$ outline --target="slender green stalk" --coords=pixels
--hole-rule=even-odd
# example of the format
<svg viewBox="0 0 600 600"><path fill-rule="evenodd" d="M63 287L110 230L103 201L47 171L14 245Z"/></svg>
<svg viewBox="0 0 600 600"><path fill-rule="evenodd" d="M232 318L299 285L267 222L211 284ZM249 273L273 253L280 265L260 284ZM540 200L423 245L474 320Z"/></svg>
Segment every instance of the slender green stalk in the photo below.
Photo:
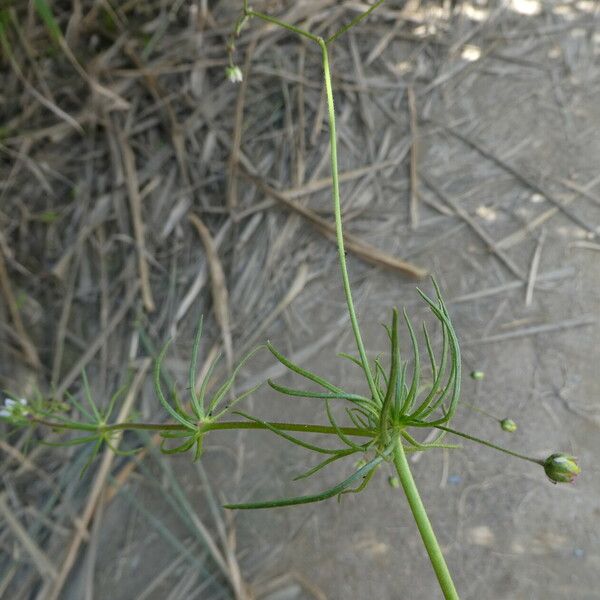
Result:
<svg viewBox="0 0 600 600"><path fill-rule="evenodd" d="M374 4L367 10L360 14L330 37L326 39L325 43L328 45L337 39L346 32L362 21L364 19L372 12L382 4L386 0L380 0Z"/></svg>
<svg viewBox="0 0 600 600"><path fill-rule="evenodd" d="M251 9L245 9L245 15L249 17L256 17L264 21L274 24L299 35L308 39L319 44L321 38L305 30L288 23L282 21L267 14L255 11Z"/></svg>
<svg viewBox="0 0 600 600"><path fill-rule="evenodd" d="M398 442L394 450L394 463L402 486L431 562L443 593L446 600L460 600L432 527L412 475L402 444Z"/></svg>
<svg viewBox="0 0 600 600"><path fill-rule="evenodd" d="M269 422L265 425L257 422L244 422L232 421L230 422L218 422L207 424L206 431L245 429L269 429L269 427L283 431L287 431L324 434L337 435L335 427L310 424L275 422ZM376 432L353 427L340 427L339 429L346 435L365 437L374 437Z"/></svg>
<svg viewBox="0 0 600 600"><path fill-rule="evenodd" d="M340 196L337 151L337 139L334 101L327 45L321 38L318 43L321 47L325 84L330 132L330 156L332 180L332 195L335 219L336 236L342 281L352 328L359 353L362 366L372 397L379 400L379 394L372 375L362 338L353 301L347 267L344 243Z"/></svg>
<svg viewBox="0 0 600 600"><path fill-rule="evenodd" d="M464 438L502 452L511 456L544 466L544 461L542 460L533 458L523 454L512 451L487 441L477 437L440 425L434 425L436 428L444 431Z"/></svg>
<svg viewBox="0 0 600 600"><path fill-rule="evenodd" d="M376 432L362 428L352 427L336 427L311 424L279 422L269 422L265 424L257 422L233 421L209 422L202 426L203 432L222 430L268 430L272 428L282 431L338 435L338 429L345 435L361 437L375 437ZM115 431L137 430L178 432L189 430L186 426L178 424L142 423L119 423L108 425L101 425L66 422L56 422L33 418L33 422L56 429L107 433Z"/></svg>

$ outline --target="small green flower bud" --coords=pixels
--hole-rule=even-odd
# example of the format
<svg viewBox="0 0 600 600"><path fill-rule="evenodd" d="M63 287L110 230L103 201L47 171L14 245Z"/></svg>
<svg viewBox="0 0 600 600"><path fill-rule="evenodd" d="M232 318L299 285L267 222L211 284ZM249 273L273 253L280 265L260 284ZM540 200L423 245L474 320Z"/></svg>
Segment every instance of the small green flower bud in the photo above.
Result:
<svg viewBox="0 0 600 600"><path fill-rule="evenodd" d="M486 374L482 371L472 371L470 375L472 379L476 381L480 381L484 379L485 375Z"/></svg>
<svg viewBox="0 0 600 600"><path fill-rule="evenodd" d="M562 453L554 453L547 458L543 465L546 474L553 483L568 483L572 482L581 470L576 461L575 457Z"/></svg>
<svg viewBox="0 0 600 600"><path fill-rule="evenodd" d="M511 433L516 431L517 429L517 425L512 419L506 418L500 421L501 428L505 431Z"/></svg>
<svg viewBox="0 0 600 600"><path fill-rule="evenodd" d="M400 481L398 477L396 476L390 476L388 479L388 483L391 487L396 489L400 487Z"/></svg>

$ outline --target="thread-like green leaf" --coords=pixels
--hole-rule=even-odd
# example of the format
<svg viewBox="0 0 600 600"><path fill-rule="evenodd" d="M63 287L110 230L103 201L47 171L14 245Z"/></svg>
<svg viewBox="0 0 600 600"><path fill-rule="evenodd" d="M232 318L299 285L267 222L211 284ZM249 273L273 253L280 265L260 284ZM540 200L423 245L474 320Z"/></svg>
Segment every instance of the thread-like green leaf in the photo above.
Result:
<svg viewBox="0 0 600 600"><path fill-rule="evenodd" d="M326 454L336 454L340 449L334 449L326 448L309 443L278 429L269 423L240 411L235 411L235 413L253 422L259 423L277 435L297 445L316 452Z"/></svg>
<svg viewBox="0 0 600 600"><path fill-rule="evenodd" d="M275 347L268 341L267 347L275 357L280 362L289 369L298 374L310 380L335 393L341 394L345 393L341 389L317 375L300 367L288 359L274 348Z"/></svg>
<svg viewBox="0 0 600 600"><path fill-rule="evenodd" d="M67 447L89 443L89 442L100 439L97 433L96 435L82 436L63 441L64 442L50 442L42 440L39 441L40 444L53 447Z"/></svg>
<svg viewBox="0 0 600 600"><path fill-rule="evenodd" d="M211 418L216 421L217 421L226 413L231 411L233 407L259 389L264 383L260 382L243 393L236 397L218 413Z"/></svg>
<svg viewBox="0 0 600 600"><path fill-rule="evenodd" d="M420 358L418 344L416 336L410 320L407 314L406 309L403 312L404 319L408 329L413 350L413 375L411 385L408 393L404 401L404 405L402 409L402 413L407 413L410 409L414 401L415 401L420 380L420 373L421 369L420 364Z"/></svg>
<svg viewBox="0 0 600 600"><path fill-rule="evenodd" d="M383 461L383 456L377 456L346 479L337 485L318 494L301 496L253 503L227 504L223 508L244 510L251 509L259 509L280 507L319 502L338 495L362 477L365 477L373 469Z"/></svg>
<svg viewBox="0 0 600 600"><path fill-rule="evenodd" d="M229 377L216 392L212 399L209 407L208 414L211 415L227 392L230 390L240 369L246 364L251 357L264 347L261 345L251 350L242 358Z"/></svg>
<svg viewBox="0 0 600 600"><path fill-rule="evenodd" d="M337 423L331 411L331 408L328 400L326 400L325 403L326 412L331 425L335 429L336 433L342 442L344 443L350 448L354 449L358 451L363 449L362 447L354 442L343 433Z"/></svg>
<svg viewBox="0 0 600 600"><path fill-rule="evenodd" d="M173 448L167 448L165 445L167 440L163 439L160 445L160 450L163 454L170 455L180 453L185 453L195 444L195 440L192 436L188 441L180 445Z"/></svg>
<svg viewBox="0 0 600 600"><path fill-rule="evenodd" d="M392 405L395 399L399 367L399 354L398 347L399 343L398 332L398 311L394 308L392 314L391 341L391 358L390 373L386 393L382 405L379 426L379 432L380 438L386 445L389 441L388 426L388 419Z"/></svg>
<svg viewBox="0 0 600 600"><path fill-rule="evenodd" d="M343 393L332 393L316 392L291 388L276 383L270 379L267 382L270 387L283 394L292 396L319 399L345 399L352 402L363 403L370 403L369 399L364 396L342 392Z"/></svg>
<svg viewBox="0 0 600 600"><path fill-rule="evenodd" d="M190 394L192 406L197 417L201 421L204 417L204 407L200 402L196 390L196 375L198 367L198 358L203 326L203 316L201 315L195 334L189 371L189 380Z"/></svg>
<svg viewBox="0 0 600 600"><path fill-rule="evenodd" d="M352 448L344 450L339 451L336 455L329 457L319 463L315 466L309 469L300 475L297 476L292 480L297 481L307 478L311 476L327 466L340 459L344 458L353 454L357 453L357 450L351 449Z"/></svg>
<svg viewBox="0 0 600 600"><path fill-rule="evenodd" d="M99 410L96 405L92 397L91 391L89 385L85 369L82 372L82 376L84 391L84 396L86 400L92 409L96 422L102 422L102 417Z"/></svg>
<svg viewBox="0 0 600 600"><path fill-rule="evenodd" d="M155 392L161 404L173 418L189 429L195 430L195 425L189 420L172 407L170 403L166 399L162 390L161 379L161 366L167 351L170 345L171 341L170 339L163 347L155 362L154 371L154 386Z"/></svg>
<svg viewBox="0 0 600 600"><path fill-rule="evenodd" d="M106 423L108 422L113 411L116 403L119 398L126 392L129 387L129 382L120 388L112 395L107 408L105 412L104 421Z"/></svg>

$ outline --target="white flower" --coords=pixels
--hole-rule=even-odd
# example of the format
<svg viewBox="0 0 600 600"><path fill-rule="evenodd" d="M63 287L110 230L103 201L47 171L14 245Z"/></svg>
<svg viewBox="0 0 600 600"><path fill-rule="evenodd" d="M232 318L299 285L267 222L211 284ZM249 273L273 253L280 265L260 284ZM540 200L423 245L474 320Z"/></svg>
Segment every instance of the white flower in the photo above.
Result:
<svg viewBox="0 0 600 600"><path fill-rule="evenodd" d="M18 417L26 416L29 412L27 405L28 404L26 399L22 398L17 401L13 399L9 398L5 398L4 403L4 407L0 411L0 417L11 418Z"/></svg>
<svg viewBox="0 0 600 600"><path fill-rule="evenodd" d="M243 81L243 77L241 69L236 65L226 67L226 75L230 82L235 83L239 83Z"/></svg>

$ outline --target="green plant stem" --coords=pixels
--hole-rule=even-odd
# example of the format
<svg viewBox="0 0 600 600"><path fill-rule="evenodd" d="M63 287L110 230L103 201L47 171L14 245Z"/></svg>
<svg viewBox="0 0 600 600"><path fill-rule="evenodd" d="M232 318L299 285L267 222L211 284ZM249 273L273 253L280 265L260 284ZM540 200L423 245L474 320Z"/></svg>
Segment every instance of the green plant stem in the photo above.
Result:
<svg viewBox="0 0 600 600"><path fill-rule="evenodd" d="M362 338L353 301L347 267L344 243L340 196L337 151L337 139L334 101L327 45L324 40L318 39L322 54L330 133L330 156L332 180L332 195L335 219L336 236L341 274L348 311L363 370L371 393L373 398L381 400L372 375Z"/></svg>
<svg viewBox="0 0 600 600"><path fill-rule="evenodd" d="M244 12L247 17L255 17L267 22L274 24L299 35L319 44L321 38L305 30L288 23L282 21L269 15L246 8Z"/></svg>
<svg viewBox="0 0 600 600"><path fill-rule="evenodd" d="M402 486L431 562L443 593L446 600L460 600L446 563L416 486L402 444L398 442L394 450L394 463Z"/></svg>
<svg viewBox="0 0 600 600"><path fill-rule="evenodd" d="M130 430L163 431L175 432L189 430L186 426L179 424L143 423L119 423L107 425L51 421L35 418L30 420L40 425L44 425L55 429L106 433L110 432ZM267 430L271 427L283 431L339 435L335 427L312 424L279 422L269 422L268 426L258 422L228 421L226 422L208 422L203 425L203 431L232 430ZM339 431L346 435L360 437L375 437L377 432L355 427L339 427Z"/></svg>
<svg viewBox="0 0 600 600"><path fill-rule="evenodd" d="M477 437L440 425L434 425L437 429L462 437L466 439L483 445L517 458L521 459L540 465L544 466L544 460L537 459L523 454L512 451L487 441Z"/></svg>
<svg viewBox="0 0 600 600"><path fill-rule="evenodd" d="M328 45L337 39L346 32L353 27L359 23L384 2L386 0L380 0L374 4L367 10L360 14L330 37L326 39L325 43Z"/></svg>
<svg viewBox="0 0 600 600"><path fill-rule="evenodd" d="M339 174L337 154L337 139L334 101L327 45L354 26L367 16L385 0L380 0L366 11L354 19L326 41L322 38L288 23L279 20L266 14L255 11L249 8L247 0L244 0L244 14L249 17L256 17L264 21L272 23L317 43L321 47L328 111L330 146L330 157L332 180L332 196L334 208L336 236L338 250L340 270L342 275L343 287L352 328L360 357L362 367L365 374L370 392L374 399L381 401L380 395L372 375L360 330L352 296L347 268L343 234L339 182Z"/></svg>

